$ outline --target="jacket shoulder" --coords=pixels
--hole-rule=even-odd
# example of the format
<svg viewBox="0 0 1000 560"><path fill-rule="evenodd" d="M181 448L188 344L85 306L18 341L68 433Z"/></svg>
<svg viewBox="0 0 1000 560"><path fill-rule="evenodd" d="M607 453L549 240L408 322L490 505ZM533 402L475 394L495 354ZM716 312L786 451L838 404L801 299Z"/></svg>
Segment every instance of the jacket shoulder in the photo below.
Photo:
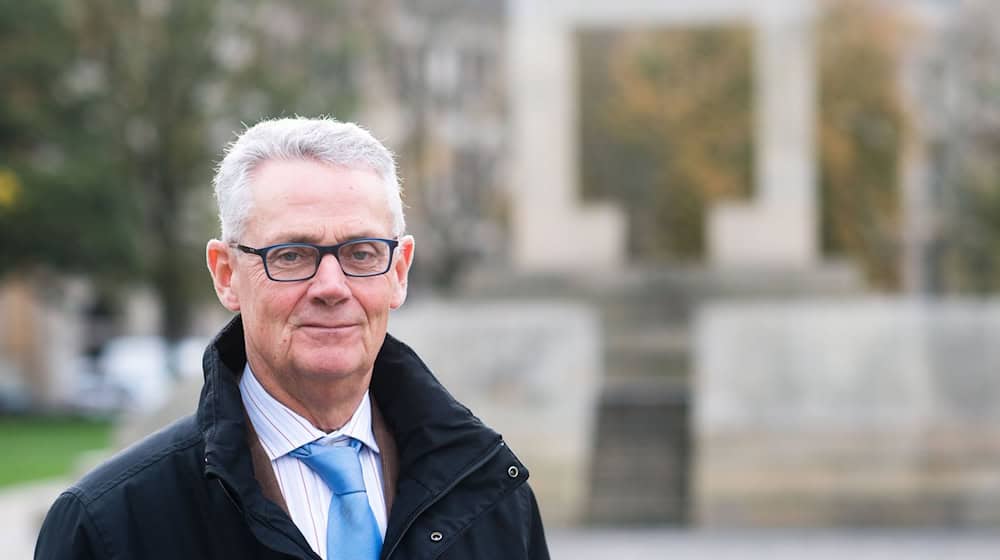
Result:
<svg viewBox="0 0 1000 560"><path fill-rule="evenodd" d="M149 508L135 507L144 504L158 504L157 512L161 510L166 497L179 495L190 484L202 461L203 440L192 417L187 417L147 437L112 457L62 493L48 511L39 533L35 551L36 560L62 559L119 558L123 552L129 520L139 521L141 527L149 524L134 519L137 512L146 512ZM136 557L126 553L124 557Z"/></svg>
<svg viewBox="0 0 1000 560"><path fill-rule="evenodd" d="M167 482L163 478L167 471L177 471L178 461L186 465L199 464L204 439L198 428L194 416L187 416L148 436L118 453L90 472L65 491L73 495L82 503L88 505L99 500L110 492L126 484L145 481L155 484L159 482Z"/></svg>

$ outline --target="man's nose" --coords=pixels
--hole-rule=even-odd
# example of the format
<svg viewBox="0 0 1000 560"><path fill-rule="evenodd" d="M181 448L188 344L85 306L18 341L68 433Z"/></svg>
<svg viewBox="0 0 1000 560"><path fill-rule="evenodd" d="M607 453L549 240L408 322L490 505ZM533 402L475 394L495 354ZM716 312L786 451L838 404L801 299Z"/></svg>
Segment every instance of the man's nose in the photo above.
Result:
<svg viewBox="0 0 1000 560"><path fill-rule="evenodd" d="M316 274L311 280L310 292L312 292L314 296L324 298L339 298L346 297L351 293L347 281L347 276L344 274L340 264L335 255L331 254L321 255Z"/></svg>

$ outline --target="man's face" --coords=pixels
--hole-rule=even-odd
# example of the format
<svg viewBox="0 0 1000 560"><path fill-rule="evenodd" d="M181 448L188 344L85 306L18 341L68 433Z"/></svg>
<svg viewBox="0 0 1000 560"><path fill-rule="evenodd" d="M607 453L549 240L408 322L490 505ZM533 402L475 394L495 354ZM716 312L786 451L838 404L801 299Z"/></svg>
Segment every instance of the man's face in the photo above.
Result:
<svg viewBox="0 0 1000 560"><path fill-rule="evenodd" d="M407 277L414 241L408 236L401 239L388 274L361 278L345 277L334 255L325 255L314 278L297 282L274 282L267 277L260 257L231 250L229 254L231 275L228 287L218 293L228 308L242 313L248 357L255 374L289 382L369 375L385 336L389 311L400 306L405 298ZM385 190L374 172L348 169L310 160L270 160L258 166L251 182L253 205L241 244L259 248L280 243L301 242L329 245L360 237L392 238L392 218ZM221 275L212 264L212 246L210 242L209 259L218 291Z"/></svg>

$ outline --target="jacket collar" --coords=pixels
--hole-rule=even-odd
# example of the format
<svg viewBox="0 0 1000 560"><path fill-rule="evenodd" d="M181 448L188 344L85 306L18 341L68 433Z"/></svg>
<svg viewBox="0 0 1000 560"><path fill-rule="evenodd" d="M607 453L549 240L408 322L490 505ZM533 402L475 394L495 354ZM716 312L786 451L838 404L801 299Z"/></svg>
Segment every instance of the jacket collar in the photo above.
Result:
<svg viewBox="0 0 1000 560"><path fill-rule="evenodd" d="M247 423L238 384L239 375L243 370L246 360L242 322L240 316L236 316L219 333L208 347L203 357L205 379L196 417L205 442L205 475L210 479L217 479L226 494L243 515L250 529L260 542L273 549L294 557L316 557L307 543L286 513L274 502L266 498L254 475L253 459L247 441Z"/></svg>
<svg viewBox="0 0 1000 560"><path fill-rule="evenodd" d="M245 365L246 358L243 340L243 328L241 319L238 315L222 329L208 347L203 357L204 382L197 412L198 425L205 439L205 455L206 471L227 479L232 478L242 479L248 468L252 470L248 452L243 462L244 439L246 432L242 401L238 387L239 374Z"/></svg>
<svg viewBox="0 0 1000 560"><path fill-rule="evenodd" d="M446 390L411 348L392 336L387 335L376 360L370 388L373 396L379 404L388 427L394 436L398 447L401 476L412 478L434 493L445 489L464 468L500 443L501 436L486 426Z"/></svg>

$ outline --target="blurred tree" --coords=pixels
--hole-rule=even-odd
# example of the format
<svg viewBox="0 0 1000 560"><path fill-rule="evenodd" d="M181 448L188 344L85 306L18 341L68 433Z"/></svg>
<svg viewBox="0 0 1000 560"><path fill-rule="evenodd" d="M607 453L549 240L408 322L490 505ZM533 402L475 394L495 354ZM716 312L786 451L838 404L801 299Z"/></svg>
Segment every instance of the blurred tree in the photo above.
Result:
<svg viewBox="0 0 1000 560"><path fill-rule="evenodd" d="M94 128L90 113L96 102L86 91L94 80L84 67L69 67L76 54L76 46L60 0L41 0L29 3L0 0L0 158L0 274L46 263L66 271L85 271L102 276L134 273L138 264L132 239L128 234L138 223L133 214L131 198L121 191L112 171L112 164L101 149L103 132Z"/></svg>
<svg viewBox="0 0 1000 560"><path fill-rule="evenodd" d="M393 98L388 104L398 110L395 141L401 174L406 179L407 225L420 241L420 255L410 272L411 287L445 292L458 286L464 272L476 261L501 262L503 210L507 205L504 189L503 138L506 77L503 66L504 28L496 24L504 18L504 2L472 2L468 0L397 0L393 28L388 31L394 60L383 91Z"/></svg>
<svg viewBox="0 0 1000 560"><path fill-rule="evenodd" d="M207 146L206 121L209 117L198 97L202 85L218 77L220 67L212 52L212 34L216 5L214 1L188 1L166 2L99 0L80 0L67 6L77 50L74 64L77 72L92 73L94 105L88 113L92 128L103 133L97 141L104 152L99 161L106 162L110 168L105 180L117 183L120 195L133 201L133 217L137 226L127 234L133 241L143 277L148 279L162 306L162 334L172 339L180 337L187 327L191 295L204 276L192 273L201 268L200 251L195 251L195 233L205 229L198 226L198 215L189 213L190 193L206 186L213 147Z"/></svg>
<svg viewBox="0 0 1000 560"><path fill-rule="evenodd" d="M372 77L384 71L389 53L385 28L392 5L391 0L218 0L219 6L212 46L224 72L207 91L221 106L217 109L231 117L252 117L329 114L346 120L361 109L362 98Z"/></svg>
<svg viewBox="0 0 1000 560"><path fill-rule="evenodd" d="M819 121L821 237L823 253L849 256L861 265L872 285L884 289L898 289L900 281L901 240L899 185L901 181L899 157L906 128L906 119L899 90L902 55L906 37L906 27L896 7L869 0L827 1L819 27L818 53L819 75Z"/></svg>
<svg viewBox="0 0 1000 560"><path fill-rule="evenodd" d="M747 28L713 28L707 29L636 30L623 32L592 30L581 32L579 56L581 103L582 180L584 196L615 199L623 204L629 216L629 249L632 254L644 259L691 258L703 255L705 209L714 201L745 196L750 192L752 164L751 91L751 35Z"/></svg>
<svg viewBox="0 0 1000 560"><path fill-rule="evenodd" d="M936 39L923 61L919 88L924 106L925 133L929 146L936 229L931 249L931 290L941 293L985 293L1000 290L1000 69L1000 5L993 1L974 0L960 4L950 23Z"/></svg>
<svg viewBox="0 0 1000 560"><path fill-rule="evenodd" d="M375 49L377 33L365 34L384 2L263 0L239 3L232 0L47 0L25 3L0 0L2 87L0 94L0 144L5 158L0 167L0 241L5 269L32 265L149 280L162 306L162 334L175 339L187 330L193 294L206 291L202 244L211 231L212 205L208 198L212 161L239 122L253 122L264 116L333 113L345 119L357 109L365 54Z"/></svg>

